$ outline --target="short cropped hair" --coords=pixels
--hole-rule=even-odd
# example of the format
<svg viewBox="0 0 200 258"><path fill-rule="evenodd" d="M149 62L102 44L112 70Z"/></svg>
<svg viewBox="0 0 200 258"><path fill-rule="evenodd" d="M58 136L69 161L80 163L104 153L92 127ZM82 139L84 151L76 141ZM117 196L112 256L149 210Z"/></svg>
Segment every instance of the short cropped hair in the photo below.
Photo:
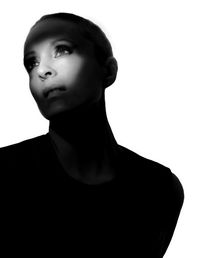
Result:
<svg viewBox="0 0 200 258"><path fill-rule="evenodd" d="M58 18L63 20L66 21L70 21L78 25L79 28L84 38L88 40L93 43L94 47L95 55L100 65L104 65L106 61L108 58L113 56L112 46L111 45L108 39L105 34L98 25L95 24L91 21L80 16L70 13L58 12L60 13L56 13L48 14L43 16L36 22L32 28L41 21L48 19Z"/></svg>

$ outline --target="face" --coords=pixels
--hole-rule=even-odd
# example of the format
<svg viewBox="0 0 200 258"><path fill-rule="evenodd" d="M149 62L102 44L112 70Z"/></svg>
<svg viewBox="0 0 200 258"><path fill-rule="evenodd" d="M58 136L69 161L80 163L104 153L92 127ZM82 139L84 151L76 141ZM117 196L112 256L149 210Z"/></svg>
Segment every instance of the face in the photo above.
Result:
<svg viewBox="0 0 200 258"><path fill-rule="evenodd" d="M38 23L35 27L32 28L26 40L24 48L24 64L29 75L29 84L31 92L43 116L49 120L53 117L62 112L69 111L75 108L81 107L83 105L89 105L99 101L103 92L103 87L102 83L103 79L103 72L101 67L95 57L93 44L82 36L76 24L58 19L48 19Z"/></svg>

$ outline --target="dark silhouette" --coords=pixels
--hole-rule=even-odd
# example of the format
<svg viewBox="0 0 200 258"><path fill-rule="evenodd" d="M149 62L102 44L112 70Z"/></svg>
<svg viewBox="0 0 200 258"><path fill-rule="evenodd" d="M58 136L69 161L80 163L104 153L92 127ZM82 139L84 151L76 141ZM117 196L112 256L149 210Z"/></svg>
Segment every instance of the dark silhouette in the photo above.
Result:
<svg viewBox="0 0 200 258"><path fill-rule="evenodd" d="M3 196L3 213L5 225L5 241L13 244L20 252L25 247L37 252L40 244L47 240L53 243L61 237L67 254L72 252L74 257L78 255L89 257L145 257L163 257L172 238L183 202L184 196L183 188L177 177L165 166L140 156L132 151L118 144L115 139L106 116L104 89L114 83L117 73L117 62L113 55L111 46L106 36L101 29L90 21L76 15L64 13L57 13L43 16L31 29L26 39L24 47L24 65L29 75L31 92L43 116L50 121L48 133L25 141L1 148L0 153Z"/></svg>

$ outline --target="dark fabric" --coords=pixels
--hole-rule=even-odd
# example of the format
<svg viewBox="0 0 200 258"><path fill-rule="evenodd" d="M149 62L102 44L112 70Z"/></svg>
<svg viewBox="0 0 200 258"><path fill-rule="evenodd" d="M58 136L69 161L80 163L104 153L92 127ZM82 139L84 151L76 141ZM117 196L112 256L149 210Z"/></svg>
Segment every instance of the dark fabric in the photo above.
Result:
<svg viewBox="0 0 200 258"><path fill-rule="evenodd" d="M29 252L38 254L37 250L42 247L49 251L58 241L65 250L65 257L74 257L78 255L89 257L116 257L152 257L156 258L163 257L172 237L183 202L184 196L183 188L177 177L166 167L158 163L144 158L122 146L118 145L118 157L116 161L117 175L115 179L109 182L98 185L87 185L76 180L67 175L59 162L52 146L49 134L47 134L9 146L0 148L1 180L2 197L1 208L4 245L11 247L8 252L14 248L16 254L22 254L28 248ZM73 256L68 255L73 252Z"/></svg>

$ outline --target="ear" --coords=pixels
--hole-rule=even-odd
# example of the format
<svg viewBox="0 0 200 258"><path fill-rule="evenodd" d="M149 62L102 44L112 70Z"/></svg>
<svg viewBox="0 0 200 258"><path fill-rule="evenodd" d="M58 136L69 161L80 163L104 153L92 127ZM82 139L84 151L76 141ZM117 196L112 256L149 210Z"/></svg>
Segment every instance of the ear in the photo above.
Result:
<svg viewBox="0 0 200 258"><path fill-rule="evenodd" d="M118 65L116 59L113 57L109 57L106 62L104 66L104 72L105 70L104 79L104 87L106 88L113 84L116 78L118 69Z"/></svg>

